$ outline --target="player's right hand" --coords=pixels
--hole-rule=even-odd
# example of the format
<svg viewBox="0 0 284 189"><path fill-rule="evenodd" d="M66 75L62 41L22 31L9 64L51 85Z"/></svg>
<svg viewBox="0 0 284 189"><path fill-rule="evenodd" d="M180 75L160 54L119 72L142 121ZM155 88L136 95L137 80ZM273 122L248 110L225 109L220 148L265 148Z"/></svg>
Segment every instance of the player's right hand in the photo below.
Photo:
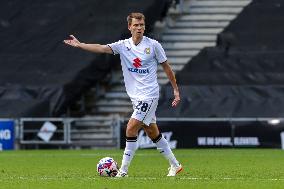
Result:
<svg viewBox="0 0 284 189"><path fill-rule="evenodd" d="M80 43L79 40L72 35L68 35L70 36L70 39L67 39L63 41L65 44L75 47L79 47Z"/></svg>

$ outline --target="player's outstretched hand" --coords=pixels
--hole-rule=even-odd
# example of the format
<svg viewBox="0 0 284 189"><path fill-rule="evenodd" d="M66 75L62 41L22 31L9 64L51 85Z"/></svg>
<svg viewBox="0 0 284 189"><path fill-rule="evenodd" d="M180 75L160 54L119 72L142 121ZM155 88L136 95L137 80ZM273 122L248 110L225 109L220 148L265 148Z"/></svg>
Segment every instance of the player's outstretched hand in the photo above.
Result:
<svg viewBox="0 0 284 189"><path fill-rule="evenodd" d="M70 39L67 39L63 41L65 44L75 47L79 47L80 43L79 40L72 35L70 35Z"/></svg>
<svg viewBox="0 0 284 189"><path fill-rule="evenodd" d="M172 107L176 107L179 103L180 102L180 98L179 91L178 90L174 90L174 99L172 103Z"/></svg>

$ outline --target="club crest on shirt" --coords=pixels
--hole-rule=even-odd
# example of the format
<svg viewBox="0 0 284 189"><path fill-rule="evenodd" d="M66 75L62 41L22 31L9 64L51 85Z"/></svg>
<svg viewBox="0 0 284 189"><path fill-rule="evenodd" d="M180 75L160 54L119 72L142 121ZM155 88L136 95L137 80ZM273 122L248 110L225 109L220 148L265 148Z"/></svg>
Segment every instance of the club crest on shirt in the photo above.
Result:
<svg viewBox="0 0 284 189"><path fill-rule="evenodd" d="M148 47L149 48L145 48L144 52L147 54L150 54L150 48Z"/></svg>

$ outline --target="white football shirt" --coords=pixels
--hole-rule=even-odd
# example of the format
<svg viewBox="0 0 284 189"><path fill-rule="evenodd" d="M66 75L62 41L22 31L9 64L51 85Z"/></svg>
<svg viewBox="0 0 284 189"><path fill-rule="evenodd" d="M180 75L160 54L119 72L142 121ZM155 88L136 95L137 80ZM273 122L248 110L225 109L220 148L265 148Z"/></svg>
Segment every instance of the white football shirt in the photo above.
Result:
<svg viewBox="0 0 284 189"><path fill-rule="evenodd" d="M119 54L121 62L124 79L126 89L127 93L131 100L146 100L159 97L159 86L157 80L157 69L158 63L164 63L167 59L166 55L164 50L159 42L150 38L143 36L143 38L139 44L135 45L132 38L127 39L116 42L108 45L112 50L114 54Z"/></svg>

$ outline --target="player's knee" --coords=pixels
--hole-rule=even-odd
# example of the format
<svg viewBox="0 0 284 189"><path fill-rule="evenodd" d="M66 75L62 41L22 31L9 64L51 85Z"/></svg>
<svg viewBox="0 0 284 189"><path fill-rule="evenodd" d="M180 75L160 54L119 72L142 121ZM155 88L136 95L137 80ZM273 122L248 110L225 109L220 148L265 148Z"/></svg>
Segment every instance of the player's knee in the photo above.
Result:
<svg viewBox="0 0 284 189"><path fill-rule="evenodd" d="M154 132L151 130L147 130L146 132L149 138L153 139L155 136L154 137Z"/></svg>
<svg viewBox="0 0 284 189"><path fill-rule="evenodd" d="M128 125L126 129L126 136L129 137L136 137L138 135L138 131L137 128L136 128L132 126L130 126Z"/></svg>
<svg viewBox="0 0 284 189"><path fill-rule="evenodd" d="M153 140L158 137L159 133L160 132L156 132L155 130L148 129L147 131L146 129L146 132L148 136L151 140Z"/></svg>

